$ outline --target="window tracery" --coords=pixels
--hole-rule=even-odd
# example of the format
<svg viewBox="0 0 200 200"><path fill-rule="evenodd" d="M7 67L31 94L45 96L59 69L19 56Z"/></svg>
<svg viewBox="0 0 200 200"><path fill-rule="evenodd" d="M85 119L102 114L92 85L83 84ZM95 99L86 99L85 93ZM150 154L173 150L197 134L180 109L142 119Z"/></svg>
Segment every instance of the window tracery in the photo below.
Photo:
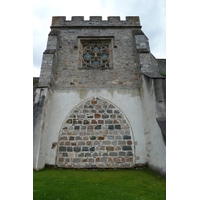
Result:
<svg viewBox="0 0 200 200"><path fill-rule="evenodd" d="M83 45L83 49L82 66L84 68L93 68L97 69L101 68L103 69L110 68L110 64L109 49L109 44L105 43L101 44L102 43L96 44L90 43L92 44L87 44Z"/></svg>

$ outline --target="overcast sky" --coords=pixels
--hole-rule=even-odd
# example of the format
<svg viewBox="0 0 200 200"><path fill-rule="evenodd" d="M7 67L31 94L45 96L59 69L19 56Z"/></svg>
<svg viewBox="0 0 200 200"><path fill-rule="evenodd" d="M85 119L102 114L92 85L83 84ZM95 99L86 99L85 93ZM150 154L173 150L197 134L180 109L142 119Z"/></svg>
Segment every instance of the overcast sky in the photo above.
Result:
<svg viewBox="0 0 200 200"><path fill-rule="evenodd" d="M33 77L39 76L43 53L46 48L48 33L50 32L50 28L52 16L66 16L66 20L71 20L71 16L84 16L84 20L89 20L89 16L102 16L102 20L107 20L107 16L120 16L120 20L125 20L125 16L139 16L143 31L149 39L151 53L157 58L166 58L166 4L165 0L55 0L34 0L33 3Z"/></svg>

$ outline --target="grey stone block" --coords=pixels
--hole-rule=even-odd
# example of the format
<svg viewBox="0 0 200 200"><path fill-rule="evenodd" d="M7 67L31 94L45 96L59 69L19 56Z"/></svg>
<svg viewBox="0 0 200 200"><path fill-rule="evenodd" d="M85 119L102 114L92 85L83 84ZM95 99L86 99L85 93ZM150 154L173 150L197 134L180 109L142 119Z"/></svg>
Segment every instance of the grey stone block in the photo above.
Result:
<svg viewBox="0 0 200 200"><path fill-rule="evenodd" d="M91 147L90 150L91 151L95 151L95 147Z"/></svg>
<svg viewBox="0 0 200 200"><path fill-rule="evenodd" d="M61 147L63 146L59 147L59 151L66 151L66 147Z"/></svg>
<svg viewBox="0 0 200 200"><path fill-rule="evenodd" d="M108 129L113 130L114 130L114 125L108 125Z"/></svg>
<svg viewBox="0 0 200 200"><path fill-rule="evenodd" d="M115 129L121 129L121 125L115 125Z"/></svg>
<svg viewBox="0 0 200 200"><path fill-rule="evenodd" d="M110 135L106 138L108 138L108 140L114 140L114 136L112 135Z"/></svg>
<svg viewBox="0 0 200 200"><path fill-rule="evenodd" d="M95 140L96 138L96 136L93 136L89 139L91 140Z"/></svg>
<svg viewBox="0 0 200 200"><path fill-rule="evenodd" d="M80 153L79 155L78 153L78 157L84 157L84 153Z"/></svg>
<svg viewBox="0 0 200 200"><path fill-rule="evenodd" d="M82 151L89 151L88 147L82 147Z"/></svg>
<svg viewBox="0 0 200 200"><path fill-rule="evenodd" d="M116 152L110 152L110 154L109 152L110 156L118 156L118 153Z"/></svg>
<svg viewBox="0 0 200 200"><path fill-rule="evenodd" d="M103 120L105 118L109 118L109 115L105 114L102 115Z"/></svg>
<svg viewBox="0 0 200 200"><path fill-rule="evenodd" d="M100 130L101 129L101 125L97 125L96 127L95 125L95 130Z"/></svg>
<svg viewBox="0 0 200 200"><path fill-rule="evenodd" d="M127 135L124 135L123 138L125 140L131 139L131 136Z"/></svg>
<svg viewBox="0 0 200 200"><path fill-rule="evenodd" d="M123 146L122 149L123 150L125 151L132 150L132 147L130 146Z"/></svg>
<svg viewBox="0 0 200 200"><path fill-rule="evenodd" d="M69 152L72 152L72 147L67 147L67 151Z"/></svg>
<svg viewBox="0 0 200 200"><path fill-rule="evenodd" d="M133 156L133 153L131 152L127 152L127 156Z"/></svg>
<svg viewBox="0 0 200 200"><path fill-rule="evenodd" d="M74 147L74 151L77 152L81 151L81 147Z"/></svg>
<svg viewBox="0 0 200 200"><path fill-rule="evenodd" d="M126 152L119 152L119 156L126 156Z"/></svg>

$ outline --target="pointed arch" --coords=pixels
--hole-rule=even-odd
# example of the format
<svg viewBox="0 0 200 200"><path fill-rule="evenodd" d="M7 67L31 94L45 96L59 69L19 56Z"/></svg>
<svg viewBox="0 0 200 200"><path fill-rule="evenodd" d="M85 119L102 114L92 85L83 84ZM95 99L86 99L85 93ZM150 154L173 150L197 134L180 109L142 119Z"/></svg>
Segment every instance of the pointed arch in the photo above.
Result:
<svg viewBox="0 0 200 200"><path fill-rule="evenodd" d="M57 156L57 164L59 167L72 168L127 168L132 167L135 163L135 155L133 133L129 121L118 107L111 102L101 97L92 97L83 101L71 110L64 121L60 130L58 141Z"/></svg>

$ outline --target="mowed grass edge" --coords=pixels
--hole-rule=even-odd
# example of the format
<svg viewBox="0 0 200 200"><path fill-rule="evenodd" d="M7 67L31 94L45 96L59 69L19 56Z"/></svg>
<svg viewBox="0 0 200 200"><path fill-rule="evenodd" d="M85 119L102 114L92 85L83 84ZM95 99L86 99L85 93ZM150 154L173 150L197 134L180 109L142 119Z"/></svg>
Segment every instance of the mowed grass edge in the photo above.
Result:
<svg viewBox="0 0 200 200"><path fill-rule="evenodd" d="M132 200L162 200L166 199L166 180L163 176L158 175L147 168L139 170L128 169L120 170L80 170L72 169L50 168L46 168L40 171L33 171L33 199L36 200L59 200L94 200L98 199L105 200L121 200L125 199Z"/></svg>

